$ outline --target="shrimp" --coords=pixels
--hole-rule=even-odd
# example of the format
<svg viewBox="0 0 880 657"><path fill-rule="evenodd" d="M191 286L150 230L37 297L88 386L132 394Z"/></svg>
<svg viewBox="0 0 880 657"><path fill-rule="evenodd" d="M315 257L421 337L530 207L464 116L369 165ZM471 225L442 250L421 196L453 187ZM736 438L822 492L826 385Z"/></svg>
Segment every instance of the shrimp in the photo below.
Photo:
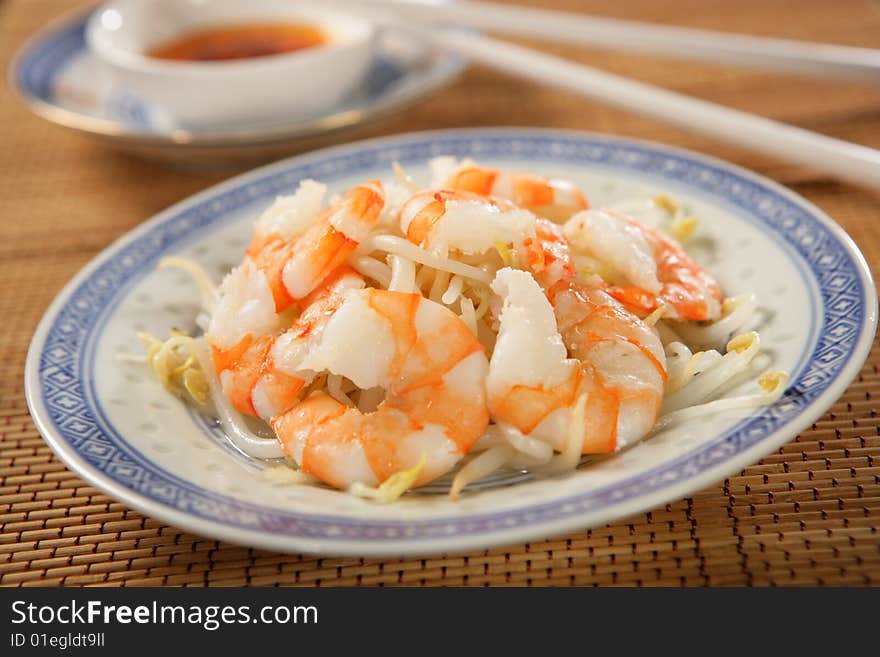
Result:
<svg viewBox="0 0 880 657"><path fill-rule="evenodd" d="M563 451L571 423L578 417L584 417L583 441L580 452L584 454L608 453L639 440L652 428L661 408L666 372L664 351L659 339L652 330L599 288L580 287L570 283L557 290L551 300L528 272L504 268L497 273L492 288L503 300L498 337L491 359L486 383L490 410L496 420L510 424L525 435L549 444L557 451ZM575 411L579 400L583 400L582 414Z"/></svg>
<svg viewBox="0 0 880 657"><path fill-rule="evenodd" d="M575 215L564 226L564 232L576 254L580 252L602 263L601 276L611 282L606 291L630 310L644 317L665 305L665 319L684 320L715 320L721 315L722 294L718 283L689 256L677 242L631 218L609 210L590 210Z"/></svg>
<svg viewBox="0 0 880 657"><path fill-rule="evenodd" d="M569 246L559 226L503 199L486 198L467 192L451 190L421 192L411 197L400 210L400 227L412 242L424 249L443 252L456 251L467 255L480 254L510 244L521 258L519 263L533 272L545 288L559 280L574 277L575 272L569 256Z"/></svg>
<svg viewBox="0 0 880 657"><path fill-rule="evenodd" d="M280 316L274 313L273 302L264 273L247 263L232 274L221 290L220 303L212 318L212 322L207 336L212 348L213 360L224 393L239 413L268 420L297 402L300 391L313 379L311 373L284 373L275 366L274 356L279 338L284 338L282 342L308 334L323 318L340 304L344 290L363 287L364 280L348 266L338 269L324 284L305 299L306 309L283 334ZM237 295L243 290L252 293L242 298Z"/></svg>
<svg viewBox="0 0 880 657"><path fill-rule="evenodd" d="M574 279L576 272L570 256L570 248L560 226L542 218L537 218L535 222L535 242L528 245L526 267L531 271L542 288L549 291L558 283Z"/></svg>
<svg viewBox="0 0 880 657"><path fill-rule="evenodd" d="M417 193L402 206L399 216L400 228L409 240L423 249L445 255L452 249L465 254L479 254L494 249L498 243L511 244L521 248L526 241L535 236L534 222L536 218L530 212L518 208L509 202L495 199L488 199L473 193L455 190L442 189Z"/></svg>
<svg viewBox="0 0 880 657"><path fill-rule="evenodd" d="M378 221L385 202L384 189L378 179L355 186L321 213L315 211L315 197L323 198L324 189L315 189L312 181L304 182L293 197L281 199L258 220L254 237L246 253L248 258L265 276L271 290L276 312L280 313L296 303L300 308L304 307L304 299L345 261Z"/></svg>
<svg viewBox="0 0 880 657"><path fill-rule="evenodd" d="M525 263L535 281L542 289L553 310L555 326L570 356L591 366L581 365L591 391L587 399L585 411L588 419L598 410L616 409L621 413L618 424L598 425L588 432L585 449L602 452L602 436L616 436L613 441L610 437L603 444L619 446L640 437L650 429L659 412L663 385L666 379L665 353L658 337L651 329L602 290L602 279L594 278L584 285L577 283L569 245L561 227L545 219L537 219L536 224L536 248L529 252L541 254ZM609 396L608 391L628 376L624 370L628 367L633 368L632 375L646 384L637 386L639 391L620 389ZM569 411L577 396L571 387L572 396L567 399ZM559 430L555 434L558 440L568 432ZM529 427L527 423L517 428Z"/></svg>
<svg viewBox="0 0 880 657"><path fill-rule="evenodd" d="M582 191L571 181L560 179L549 179L526 173L505 172L500 170L482 167L469 160L458 162L453 158L436 158L431 163L436 185L469 192L486 197L496 197L506 199L521 207L526 208L540 216L561 223L570 217L575 213L588 208L588 202Z"/></svg>
<svg viewBox="0 0 880 657"><path fill-rule="evenodd" d="M369 288L347 291L340 305L307 335L277 346L276 366L287 373L324 371L347 378L363 391L379 387L385 390L385 398L372 413L348 406L322 392L316 392L270 422L285 452L300 465L300 469L339 489L358 484L374 486L403 471L415 468L425 459L412 485L420 485L448 472L468 452L488 425L489 417L484 383L488 365L484 349L462 320L445 307L415 294Z"/></svg>

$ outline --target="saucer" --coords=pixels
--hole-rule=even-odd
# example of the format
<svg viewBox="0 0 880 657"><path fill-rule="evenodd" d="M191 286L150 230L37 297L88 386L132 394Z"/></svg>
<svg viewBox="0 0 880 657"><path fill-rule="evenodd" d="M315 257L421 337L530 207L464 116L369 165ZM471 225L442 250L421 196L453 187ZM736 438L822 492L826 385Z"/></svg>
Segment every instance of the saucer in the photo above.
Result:
<svg viewBox="0 0 880 657"><path fill-rule="evenodd" d="M206 126L182 123L163 107L151 103L113 80L104 63L88 49L85 39L86 24L94 8L61 17L36 34L20 49L9 69L10 86L35 114L62 126L103 139L122 149L153 157L185 163L222 165L265 160L331 143L426 98L456 77L464 68L464 60L455 55L427 50L411 37L386 31L378 35L372 64L362 85L347 99L325 114L297 120L284 119L283 110L277 119Z"/></svg>

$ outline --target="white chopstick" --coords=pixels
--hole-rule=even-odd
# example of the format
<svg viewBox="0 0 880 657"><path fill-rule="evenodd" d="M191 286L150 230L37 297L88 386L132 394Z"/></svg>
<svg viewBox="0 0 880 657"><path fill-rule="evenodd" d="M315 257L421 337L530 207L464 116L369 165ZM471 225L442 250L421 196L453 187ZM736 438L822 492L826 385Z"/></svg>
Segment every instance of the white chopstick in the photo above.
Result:
<svg viewBox="0 0 880 657"><path fill-rule="evenodd" d="M470 59L514 75L562 88L601 102L702 133L732 144L800 165L805 165L855 184L880 189L880 151L667 90L602 71L507 42L457 30L443 29L403 21L393 13L373 10L368 16L379 24L411 34L421 41L443 50L453 51Z"/></svg>
<svg viewBox="0 0 880 657"><path fill-rule="evenodd" d="M841 80L880 82L880 50L874 49L762 37L597 17L583 14L523 7L500 6L492 3L460 1L439 4L424 0L360 0L360 4L392 11L400 18L425 23L446 23L515 36L547 40L552 42L601 47L645 54L657 54L701 61L711 61Z"/></svg>

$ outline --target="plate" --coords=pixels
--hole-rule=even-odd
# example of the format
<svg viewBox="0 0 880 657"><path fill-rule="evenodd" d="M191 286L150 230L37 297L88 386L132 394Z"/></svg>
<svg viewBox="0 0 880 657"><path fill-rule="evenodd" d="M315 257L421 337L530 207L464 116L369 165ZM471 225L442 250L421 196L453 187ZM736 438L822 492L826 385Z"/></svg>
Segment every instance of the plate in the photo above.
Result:
<svg viewBox="0 0 880 657"><path fill-rule="evenodd" d="M878 321L876 291L864 258L845 232L815 206L775 183L730 164L666 146L593 134L525 129L482 129L420 133L366 141L293 158L241 175L170 208L110 246L69 283L48 310L32 341L26 368L27 399L38 428L61 459L86 480L131 507L185 530L242 544L286 551L362 556L455 552L542 538L601 524L665 504L715 483L777 449L820 416L844 391L867 357ZM165 334L170 326L192 327L199 293L182 272L154 270L159 258L173 254L196 258L217 278L240 258L257 212L306 177L328 182L333 193L364 179L387 175L396 160L415 176L426 176L425 161L439 154L472 157L485 164L569 177L582 186L595 206L635 195L665 193L682 200L700 221L701 238L692 252L720 281L728 295L754 290L762 307L762 340L774 368L788 369L792 378L787 392L773 407L712 415L662 432L626 451L555 478L535 480L522 473L499 474L472 485L457 503L446 498L442 481L410 493L393 505L381 505L325 488L274 484L259 475L264 465L233 449L212 422L173 399L139 365L120 363L117 354L137 352L136 330Z"/></svg>
<svg viewBox="0 0 880 657"><path fill-rule="evenodd" d="M456 78L465 65L463 59L456 55L427 50L411 37L386 31L379 35L374 60L363 86L343 103L326 114L292 122L281 115L278 120L204 128L182 125L160 107L151 104L114 81L101 61L88 50L85 40L85 25L93 8L63 16L39 32L22 47L9 68L10 86L35 114L60 125L107 140L118 147L154 157L198 164L236 163L264 160L322 145L373 124L427 97Z"/></svg>

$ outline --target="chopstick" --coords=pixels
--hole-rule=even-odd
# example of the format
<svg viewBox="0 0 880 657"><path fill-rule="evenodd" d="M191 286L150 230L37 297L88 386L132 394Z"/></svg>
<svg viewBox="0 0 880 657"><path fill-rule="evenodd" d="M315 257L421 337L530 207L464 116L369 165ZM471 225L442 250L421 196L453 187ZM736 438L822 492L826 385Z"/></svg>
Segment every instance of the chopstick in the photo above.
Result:
<svg viewBox="0 0 880 657"><path fill-rule="evenodd" d="M557 86L601 102L657 119L780 159L808 166L861 186L880 188L880 151L837 139L762 117L632 80L502 41L454 31L428 30L411 26L399 26L426 41L497 69L542 83Z"/></svg>
<svg viewBox="0 0 880 657"><path fill-rule="evenodd" d="M552 42L608 48L616 50L738 65L810 76L866 82L880 82L880 50L874 49L761 37L716 31L677 27L599 17L582 14L525 7L500 6L492 3L461 1L437 4L424 0L361 0L361 6L371 6L392 11L401 18L422 23L452 24L524 38L544 39Z"/></svg>
<svg viewBox="0 0 880 657"><path fill-rule="evenodd" d="M335 4L387 28L410 34L421 42L442 50L455 52L469 59L507 73L564 89L603 103L656 119L788 162L808 166L859 186L880 189L880 151L823 135L773 120L643 83L507 42L457 29L448 29L424 25L378 7L373 0L366 3L347 0L330 0Z"/></svg>

